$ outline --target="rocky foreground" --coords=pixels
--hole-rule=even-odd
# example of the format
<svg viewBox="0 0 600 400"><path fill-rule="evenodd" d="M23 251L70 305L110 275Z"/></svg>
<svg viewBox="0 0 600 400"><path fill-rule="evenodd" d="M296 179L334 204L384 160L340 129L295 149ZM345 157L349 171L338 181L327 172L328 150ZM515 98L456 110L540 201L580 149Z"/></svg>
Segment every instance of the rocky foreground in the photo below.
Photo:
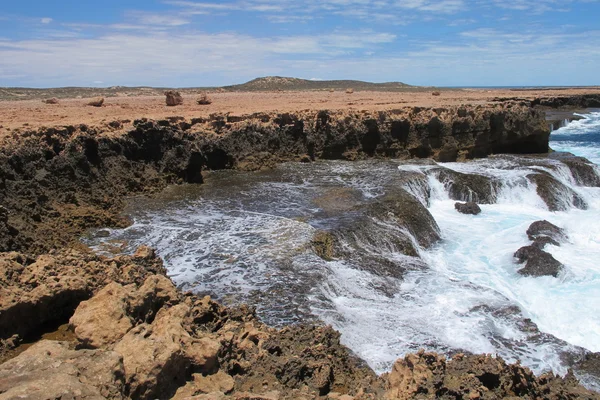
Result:
<svg viewBox="0 0 600 400"><path fill-rule="evenodd" d="M449 361L437 354L421 353L401 358L389 373L379 377L339 342L339 334L326 326L292 326L277 330L261 323L249 307L226 308L209 299L178 291L166 276L162 264L151 249L142 247L133 255L107 258L92 253L77 241L88 228L103 226L123 226L129 223L118 216L128 195L157 192L169 184L202 183L204 171L228 168L251 170L271 167L284 160L310 162L320 159L358 159L370 157L429 158L447 162L501 153L547 153L549 132L543 113L520 101L495 105L440 108L410 108L381 112L309 111L294 113L264 113L238 117L221 114L202 119L134 120L132 129L123 129L123 121L114 121L101 128L80 125L21 131L5 138L0 154L0 361L0 399L27 398L37 399L78 398L312 399L507 398L600 398L598 394L584 389L571 374L563 378L548 374L536 377L527 369L487 355L456 355ZM583 177L593 179L585 162L572 160ZM555 181L538 185L547 189L549 201L557 189ZM419 222L399 211L398 220L418 226Z"/></svg>

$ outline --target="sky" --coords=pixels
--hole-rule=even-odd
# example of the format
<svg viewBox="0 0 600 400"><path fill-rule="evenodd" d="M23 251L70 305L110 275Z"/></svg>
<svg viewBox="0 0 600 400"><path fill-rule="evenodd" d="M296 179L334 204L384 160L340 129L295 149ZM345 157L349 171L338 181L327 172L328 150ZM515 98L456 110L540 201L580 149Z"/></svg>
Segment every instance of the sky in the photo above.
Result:
<svg viewBox="0 0 600 400"><path fill-rule="evenodd" d="M355 79L376 82L399 81L414 85L451 86L600 85L600 0L228 0L224 1L152 0L112 0L94 1L72 0L0 0L0 87L124 86L195 87L242 83L257 77L274 75L310 79Z"/></svg>

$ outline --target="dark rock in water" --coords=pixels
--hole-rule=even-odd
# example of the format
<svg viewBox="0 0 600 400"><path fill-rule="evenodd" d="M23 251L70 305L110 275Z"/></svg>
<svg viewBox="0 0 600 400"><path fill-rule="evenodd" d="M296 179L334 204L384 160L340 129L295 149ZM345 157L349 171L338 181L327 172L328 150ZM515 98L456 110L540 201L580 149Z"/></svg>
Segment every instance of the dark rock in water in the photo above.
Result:
<svg viewBox="0 0 600 400"><path fill-rule="evenodd" d="M526 232L529 239L533 241L538 242L538 241L558 245L560 241L565 241L567 237L563 229L545 220L540 221L536 221L530 225Z"/></svg>
<svg viewBox="0 0 600 400"><path fill-rule="evenodd" d="M455 209L459 212L463 214L477 215L481 213L481 209L478 204L474 203L475 202L461 203L457 202L456 204L455 202Z"/></svg>
<svg viewBox="0 0 600 400"><path fill-rule="evenodd" d="M563 265L550 254L533 245L523 247L514 254L520 264L526 262L526 266L518 271L520 275L537 277L544 276L550 276L557 277L560 272L563 268Z"/></svg>
<svg viewBox="0 0 600 400"><path fill-rule="evenodd" d="M493 178L481 175L460 173L446 168L441 168L435 171L437 177L444 185L448 190L450 197L454 200L466 202L474 202L482 204L492 204L496 202L496 194L501 185L499 181Z"/></svg>
<svg viewBox="0 0 600 400"><path fill-rule="evenodd" d="M600 187L600 177L594 164L585 158L576 156L570 153L564 152L554 152L549 155L550 158L559 160L569 168L577 184L582 186L595 187Z"/></svg>
<svg viewBox="0 0 600 400"><path fill-rule="evenodd" d="M565 211L571 206L580 209L586 210L588 206L584 199L578 194L570 188L565 185L546 172L541 172L527 175L527 179L536 184L537 188L537 193L544 201L547 205L550 211Z"/></svg>

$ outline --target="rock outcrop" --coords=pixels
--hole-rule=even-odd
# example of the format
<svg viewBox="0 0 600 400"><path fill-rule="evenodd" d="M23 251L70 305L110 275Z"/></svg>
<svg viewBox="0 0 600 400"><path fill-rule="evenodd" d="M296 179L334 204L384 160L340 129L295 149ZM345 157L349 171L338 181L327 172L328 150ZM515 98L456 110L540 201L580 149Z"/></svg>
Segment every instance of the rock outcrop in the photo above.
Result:
<svg viewBox="0 0 600 400"><path fill-rule="evenodd" d="M0 200L7 212L0 224L0 251L26 251L40 254L52 248L69 244L86 229L97 226L123 226L128 223L117 215L126 195L139 192L160 190L168 184L184 182L202 183L202 171L232 168L251 170L271 167L282 161L326 159L353 159L371 157L430 157L447 161L475 157L501 152L547 152L549 133L542 114L525 107L510 105L440 109L413 108L381 112L309 111L292 114L259 114L240 116L218 114L188 121L177 118L161 121L135 120L131 131L106 136L101 129L84 126L42 129L30 132L23 132L18 140L6 140L0 152ZM472 176L463 184L457 183L457 175L453 174L453 183L464 197L467 186L477 193L482 189L480 198L469 200L485 203L488 181L475 182Z"/></svg>
<svg viewBox="0 0 600 400"><path fill-rule="evenodd" d="M17 334L23 337L37 331L45 324L67 320L82 301L90 298L95 292L111 282L122 284L141 284L149 274L164 273L161 260L156 257L153 252L145 255L143 250L134 256L121 256L109 260L86 251L68 250L46 255L33 259L18 253L0 253L0 339L5 339Z"/></svg>

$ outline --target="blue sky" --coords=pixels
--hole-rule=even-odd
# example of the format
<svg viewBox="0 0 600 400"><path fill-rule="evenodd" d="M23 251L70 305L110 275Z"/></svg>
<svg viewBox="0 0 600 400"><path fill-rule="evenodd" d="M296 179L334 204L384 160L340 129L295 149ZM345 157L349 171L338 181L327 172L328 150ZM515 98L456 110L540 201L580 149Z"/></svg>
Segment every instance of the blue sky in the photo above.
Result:
<svg viewBox="0 0 600 400"><path fill-rule="evenodd" d="M380 82L399 81L417 85L460 86L533 85L600 85L600 0L311 0L307 1L269 0L190 1L184 0L106 0L102 1L0 0L0 86L52 87L57 86L208 86L241 83L259 76L275 75L317 79L356 79Z"/></svg>

